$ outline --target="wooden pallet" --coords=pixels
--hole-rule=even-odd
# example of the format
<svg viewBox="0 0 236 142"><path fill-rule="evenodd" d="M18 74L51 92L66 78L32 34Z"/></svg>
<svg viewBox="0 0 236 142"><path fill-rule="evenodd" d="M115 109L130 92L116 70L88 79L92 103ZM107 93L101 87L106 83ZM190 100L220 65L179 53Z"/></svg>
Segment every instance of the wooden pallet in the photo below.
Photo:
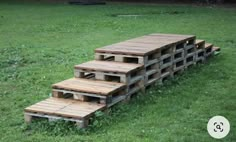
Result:
<svg viewBox="0 0 236 142"><path fill-rule="evenodd" d="M203 40L197 39L195 45L196 49L205 49L205 40Z"/></svg>
<svg viewBox="0 0 236 142"><path fill-rule="evenodd" d="M54 98L49 98L47 99L42 101L35 104L24 109L25 122L29 123L35 118L46 118L50 120L58 120L58 119L75 122L79 127L83 128L87 126L89 122L89 118L97 111L105 109L105 105L104 104L100 104L85 102L78 101L66 99Z"/></svg>
<svg viewBox="0 0 236 142"><path fill-rule="evenodd" d="M212 51L213 47L213 44L209 43L206 43L205 46L205 56L206 58L212 55L213 53L213 49Z"/></svg>
<svg viewBox="0 0 236 142"><path fill-rule="evenodd" d="M108 105L109 106L113 105L117 103L123 99L126 94L125 89L125 84L121 83L102 81L85 79L77 78L73 78L60 82L52 85L53 90L52 95L53 93L53 97L62 98L72 98L75 100L85 101L90 102L95 102Z"/></svg>
<svg viewBox="0 0 236 142"><path fill-rule="evenodd" d="M126 89L127 94L130 90L129 88L130 88L133 86L139 86L138 89L140 89L144 90L144 74L143 65L139 64L135 64L116 62L96 61L92 61L88 62L78 65L75 66L75 77L79 78L83 78L86 73L94 75L96 80L101 80L114 82L118 82L123 83L127 85L127 91Z"/></svg>
<svg viewBox="0 0 236 142"><path fill-rule="evenodd" d="M196 52L195 56L196 58L195 57L196 63L204 63L205 61L205 41L203 40L198 40L200 39L196 40L195 46L196 48Z"/></svg>
<svg viewBox="0 0 236 142"><path fill-rule="evenodd" d="M127 84L132 84L134 81L143 76L142 72L143 66L144 65L136 64L122 63L116 62L96 61L90 61L79 65L75 65L75 77L79 78L83 78L86 73L94 74L95 78L95 79L100 80L110 81L115 82L119 82Z"/></svg>
<svg viewBox="0 0 236 142"><path fill-rule="evenodd" d="M108 46L101 48L96 49L95 52L95 59L98 60L114 61L119 62L131 63L142 64L145 66L147 66L155 62L158 62L158 59L160 56L159 52L155 52L158 46L151 44L145 44L145 47L143 44L139 43L130 43L128 44L125 42L121 43L119 43ZM146 47L148 48L143 48Z"/></svg>
<svg viewBox="0 0 236 142"><path fill-rule="evenodd" d="M180 47L179 45L184 43L185 44L189 43L190 44L195 42L195 36L190 35L188 36L183 35L163 34L151 34L149 35L140 37L115 44L109 46L101 47L103 48L98 48L95 50L96 54L96 56L95 54L97 60L105 60L110 55L116 61L128 62L129 58L132 62L136 61L136 63L143 64L145 65L148 64L148 60L144 60L149 58L151 58L150 59L158 57L160 57L160 54L154 54L157 53L161 53L162 55L166 54L171 53L175 47ZM116 60L117 57L117 59L121 58L120 60Z"/></svg>
<svg viewBox="0 0 236 142"><path fill-rule="evenodd" d="M204 63L205 61L205 50L203 49L198 49L196 52L196 56L195 54L196 59L196 63Z"/></svg>

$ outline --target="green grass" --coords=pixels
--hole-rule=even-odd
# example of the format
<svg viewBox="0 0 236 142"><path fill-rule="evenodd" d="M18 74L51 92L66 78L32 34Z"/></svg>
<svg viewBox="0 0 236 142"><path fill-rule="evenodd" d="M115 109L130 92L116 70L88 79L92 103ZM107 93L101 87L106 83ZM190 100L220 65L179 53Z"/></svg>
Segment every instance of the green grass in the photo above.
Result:
<svg viewBox="0 0 236 142"><path fill-rule="evenodd" d="M134 141L139 142L148 141L187 141L198 141L203 142L218 141L209 136L206 129L207 122L213 115L224 115L231 123L231 133L221 141L236 142L236 57L236 22L236 9L220 7L199 7L187 5L145 5L111 4L100 6L74 6L63 4L0 3L0 106L0 141L4 142L21 141L68 141L72 142L85 141ZM160 87L156 86L149 90L146 96L139 96L135 98L128 104L121 104L113 108L110 115L99 114L93 124L88 130L79 130L69 124L61 122L49 123L44 121L36 122L29 126L24 123L23 116L23 108L49 97L51 84L69 78L73 76L73 65L93 59L93 50L99 47L146 34L157 32L162 33L195 34L201 39L207 40L222 48L221 54L213 58L206 64L195 67L184 74ZM115 14L144 14L139 17L116 17Z"/></svg>

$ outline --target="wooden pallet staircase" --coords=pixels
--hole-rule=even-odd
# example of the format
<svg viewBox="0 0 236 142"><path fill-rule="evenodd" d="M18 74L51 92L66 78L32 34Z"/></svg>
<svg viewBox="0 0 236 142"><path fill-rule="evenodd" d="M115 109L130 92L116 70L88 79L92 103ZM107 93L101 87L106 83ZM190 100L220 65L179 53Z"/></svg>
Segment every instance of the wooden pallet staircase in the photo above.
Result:
<svg viewBox="0 0 236 142"><path fill-rule="evenodd" d="M82 128L87 127L88 126L90 117L97 111L106 109L121 101L126 101L130 99L133 94L141 91L144 93L146 88L155 83L163 84L166 79L173 77L194 65L198 63L203 63L216 52L220 51L220 47L214 47L213 44L207 43L203 40L197 40L195 35L158 34L151 34L128 40L100 48L95 49L95 60L80 64L74 66L74 77L52 85L52 97L25 108L24 113L26 122L30 123L35 118L46 118L50 120L55 120L60 119L75 122Z"/></svg>

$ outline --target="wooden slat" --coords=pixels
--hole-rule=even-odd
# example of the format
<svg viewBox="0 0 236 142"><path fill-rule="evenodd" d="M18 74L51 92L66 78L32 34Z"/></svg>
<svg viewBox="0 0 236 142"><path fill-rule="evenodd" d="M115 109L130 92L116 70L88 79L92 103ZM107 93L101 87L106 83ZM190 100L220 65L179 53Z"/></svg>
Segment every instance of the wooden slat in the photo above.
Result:
<svg viewBox="0 0 236 142"><path fill-rule="evenodd" d="M68 116L66 117L81 118L87 117L89 116L96 111L103 109L105 106L105 105L93 103L83 102L77 101L79 102L76 102L63 108L62 109L55 112L55 114L59 115Z"/></svg>
<svg viewBox="0 0 236 142"><path fill-rule="evenodd" d="M108 95L112 93L116 92L124 88L126 84L113 82L103 81L93 80L77 78L72 78L67 80L66 80L52 85L52 88L55 89L61 89L74 91L81 92L97 94L102 95Z"/></svg>
<svg viewBox="0 0 236 142"><path fill-rule="evenodd" d="M123 63L119 62L115 62L99 61L91 61L78 65L75 66L75 69L79 69L92 70L105 72L109 72L124 73L126 74L133 71L138 69L142 67L144 65L137 64Z"/></svg>
<svg viewBox="0 0 236 142"><path fill-rule="evenodd" d="M33 106L32 106L25 108L25 111L28 112L34 112L41 113L52 114L57 110L55 109L49 109L41 108Z"/></svg>
<svg viewBox="0 0 236 142"><path fill-rule="evenodd" d="M131 42L125 41L127 42L121 42L116 44L116 45L123 46L129 46L130 48L135 47L141 47L149 51L150 51L150 49L155 49L159 48L160 46L163 47L167 44L163 43L157 43L159 44L155 43L143 43ZM149 49L146 48L151 48Z"/></svg>
<svg viewBox="0 0 236 142"><path fill-rule="evenodd" d="M181 38L172 38L162 37L146 36L147 37L143 37L136 39L126 40L129 42L145 43L156 44L163 45L158 47L158 48L162 48L162 46L171 45L172 45L179 42L179 41L183 41L183 39Z"/></svg>
<svg viewBox="0 0 236 142"><path fill-rule="evenodd" d="M57 104L61 105L65 105L63 106L68 105L74 102L73 101L77 102L75 101L77 100L64 99L52 97L53 98L48 98L47 101L46 99L44 103L49 103L57 105Z"/></svg>
<svg viewBox="0 0 236 142"><path fill-rule="evenodd" d="M172 38L187 40L195 39L197 37L194 35L189 35L175 34L167 34L153 33L155 34L151 34L148 36L153 36L164 37L169 38L167 37Z"/></svg>
<svg viewBox="0 0 236 142"><path fill-rule="evenodd" d="M72 112L68 110L62 110L58 111L54 114L56 115L66 117L80 119L85 118L85 117L90 115L90 113L87 113L82 111Z"/></svg>

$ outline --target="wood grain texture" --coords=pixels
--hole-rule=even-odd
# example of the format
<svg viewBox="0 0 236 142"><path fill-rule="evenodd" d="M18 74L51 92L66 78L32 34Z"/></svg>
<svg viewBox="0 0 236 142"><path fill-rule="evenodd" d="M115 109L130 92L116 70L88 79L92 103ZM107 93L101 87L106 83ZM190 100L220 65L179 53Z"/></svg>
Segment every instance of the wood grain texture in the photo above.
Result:
<svg viewBox="0 0 236 142"><path fill-rule="evenodd" d="M79 65L75 65L75 69L80 69L89 70L105 72L111 72L122 73L126 74L136 70L144 66L140 64L133 64L127 63L115 62L99 61L97 61L93 60L95 61L91 61L84 63L83 63Z"/></svg>
<svg viewBox="0 0 236 142"><path fill-rule="evenodd" d="M167 46L171 46L188 40L194 40L196 37L193 35L185 35L165 34L151 34L149 35L148 35L132 39L128 40L100 48L95 49L95 52L100 53L105 53L124 54L135 55L144 56L148 54L150 54L156 51L157 50L164 48Z"/></svg>
<svg viewBox="0 0 236 142"><path fill-rule="evenodd" d="M125 88L125 84L121 83L111 82L105 81L93 80L77 78L70 78L72 79L65 80L61 82L52 85L53 90L54 89L62 89L74 91L80 92L91 93L101 95L109 95L113 93L117 92L120 90Z"/></svg>
<svg viewBox="0 0 236 142"><path fill-rule="evenodd" d="M104 106L106 105L101 104L86 102L77 101L73 100L65 99L53 98L49 98L47 99L42 101L26 108L25 107L25 112L37 113L51 115L58 116L69 117L73 118L82 119L88 117L96 111L100 110L106 107Z"/></svg>

